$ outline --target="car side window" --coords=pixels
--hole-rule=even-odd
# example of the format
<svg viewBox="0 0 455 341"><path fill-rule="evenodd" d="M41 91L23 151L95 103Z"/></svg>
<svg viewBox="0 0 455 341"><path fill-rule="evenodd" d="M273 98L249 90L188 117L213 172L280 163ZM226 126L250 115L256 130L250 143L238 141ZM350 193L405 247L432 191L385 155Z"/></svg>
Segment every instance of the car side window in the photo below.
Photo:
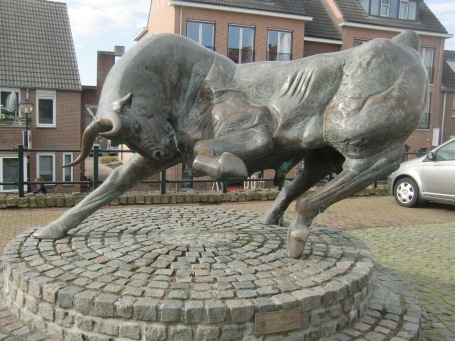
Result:
<svg viewBox="0 0 455 341"><path fill-rule="evenodd" d="M439 161L444 161L455 160L455 141L454 141L442 147L437 151L436 156L436 160Z"/></svg>

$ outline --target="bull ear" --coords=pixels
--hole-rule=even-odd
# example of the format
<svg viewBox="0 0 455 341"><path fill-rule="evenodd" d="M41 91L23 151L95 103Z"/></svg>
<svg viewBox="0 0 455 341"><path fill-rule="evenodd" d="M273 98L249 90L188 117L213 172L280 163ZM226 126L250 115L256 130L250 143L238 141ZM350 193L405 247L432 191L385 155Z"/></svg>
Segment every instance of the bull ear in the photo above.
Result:
<svg viewBox="0 0 455 341"><path fill-rule="evenodd" d="M112 106L114 111L118 114L120 114L123 110L123 109L127 104L131 104L132 98L133 98L133 94L130 92L124 97L113 102Z"/></svg>

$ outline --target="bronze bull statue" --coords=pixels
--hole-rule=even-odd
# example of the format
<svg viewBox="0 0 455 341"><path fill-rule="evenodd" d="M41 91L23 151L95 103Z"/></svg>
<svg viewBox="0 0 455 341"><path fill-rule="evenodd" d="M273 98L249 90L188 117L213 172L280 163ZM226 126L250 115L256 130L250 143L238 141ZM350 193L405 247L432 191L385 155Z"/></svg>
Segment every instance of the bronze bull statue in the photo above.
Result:
<svg viewBox="0 0 455 341"><path fill-rule="evenodd" d="M210 176L218 180L243 179L253 172L268 169L276 170L275 185L282 184L287 173L302 160L306 162L303 171L282 190L265 215L266 224L278 224L288 205L297 198L296 217L288 231L288 253L292 258L301 255L314 217L334 203L355 193L398 168L406 139L416 128L426 107L428 92L428 74L419 55L419 38L413 31L405 31L391 40L376 39L358 47L335 53L317 55L290 62L264 62L236 65L231 60L179 35L159 34L138 43L117 62L110 72L103 88L96 117L84 132L80 157L68 166L76 165L87 157L97 135L108 137L116 144L124 144L137 153L128 163L114 170L105 182L76 206L48 225L38 229L33 235L38 238L60 238L94 212L148 176L184 162L193 176ZM339 174L315 194L299 197L322 178L333 173Z"/></svg>

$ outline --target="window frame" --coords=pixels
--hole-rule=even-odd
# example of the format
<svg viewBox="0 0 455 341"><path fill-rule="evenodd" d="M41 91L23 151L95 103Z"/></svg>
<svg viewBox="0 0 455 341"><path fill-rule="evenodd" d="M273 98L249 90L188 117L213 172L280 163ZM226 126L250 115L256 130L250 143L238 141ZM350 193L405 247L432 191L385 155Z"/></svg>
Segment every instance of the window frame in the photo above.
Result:
<svg viewBox="0 0 455 341"><path fill-rule="evenodd" d="M74 181L73 167L64 167L66 168L62 168L62 180L64 181ZM73 153L63 153L62 156L62 165L64 165L68 163L73 162L74 158ZM70 180L67 180L66 177L66 172L69 172ZM65 161L66 156L70 156L70 161L68 162ZM72 186L72 184L64 184L64 186Z"/></svg>
<svg viewBox="0 0 455 341"><path fill-rule="evenodd" d="M289 30L278 29L272 28L268 28L267 31L267 42L266 51L267 61L270 61L270 49L269 51L270 45L270 35L268 35L272 32L283 33L290 34L290 41L289 52L287 53L278 51L279 49L280 43L279 45L279 40L277 40L277 53L276 51L277 58L280 53L284 55L284 54L288 54L289 56L289 61L292 60L293 37L293 31Z"/></svg>
<svg viewBox="0 0 455 341"><path fill-rule="evenodd" d="M36 118L36 127L45 128L55 128L56 126L56 91L54 90L37 90L36 93L36 106L35 110ZM52 100L53 102L53 117L52 121L54 121L50 124L46 123L40 123L39 118L39 101L40 99L47 100Z"/></svg>
<svg viewBox="0 0 455 341"><path fill-rule="evenodd" d="M359 4L365 11L369 16L378 17L386 17L394 19L412 21L419 21L420 13L418 4L419 0L400 0L396 1L390 0L358 0ZM401 4L406 2L406 16L401 16ZM382 10L383 6L387 6L387 15L382 15ZM411 7L411 3L415 3L415 13L410 12ZM410 18L410 14L414 14L414 19ZM388 1L388 5L383 3L383 1Z"/></svg>
<svg viewBox="0 0 455 341"><path fill-rule="evenodd" d="M17 159L18 162L18 155L12 154L0 154L0 182L4 182L3 165L3 160L6 159ZM0 185L0 193L17 193L19 192L19 188L17 185L17 188L13 189L4 189L4 185ZM23 158L24 169L23 170L23 179L27 179L27 167L24 166L27 164L27 158L25 155ZM28 185L24 184L24 191L27 192L27 186ZM10 186L15 186L13 185L7 185Z"/></svg>
<svg viewBox="0 0 455 341"><path fill-rule="evenodd" d="M370 39L358 38L354 38L354 40L353 47L357 47L361 46L366 43L370 41Z"/></svg>
<svg viewBox="0 0 455 341"><path fill-rule="evenodd" d="M403 19L407 20L409 13L409 5L410 1L408 0L399 0L398 11L398 17L399 19ZM401 12L402 4L406 3L406 12L404 17L402 17Z"/></svg>
<svg viewBox="0 0 455 341"><path fill-rule="evenodd" d="M229 50L234 50L234 48L230 47L231 31L231 27L235 28L233 27L240 28L241 32L239 35L239 45L237 49L239 51L251 51L252 53L252 58L251 62L255 62L255 57L256 31L256 27L254 26L245 25L233 24L228 24L228 55L229 58ZM243 50L243 48L238 48L242 45L243 39L243 30L244 28L251 29L253 30L253 34L252 39L253 39L252 46L252 50ZM241 59L241 55L239 52L239 61L241 61L237 64L244 64ZM245 62L248 63L250 62Z"/></svg>
<svg viewBox="0 0 455 341"><path fill-rule="evenodd" d="M420 49L420 55L424 63L426 69L427 69L429 80L429 84L434 84L434 77L435 65L434 67L435 60L436 48L432 46L421 46ZM425 59L423 55L427 53L423 51L429 51L431 50L432 52L432 57L431 66L426 66L425 63ZM429 73L429 69L431 69L430 71Z"/></svg>
<svg viewBox="0 0 455 341"><path fill-rule="evenodd" d="M380 10L379 12L380 16L385 17L390 17L390 9L391 5L390 0L381 0L380 6ZM386 13L384 16L382 13L383 8L386 8ZM383 3L386 2L388 3Z"/></svg>
<svg viewBox="0 0 455 341"><path fill-rule="evenodd" d="M43 156L51 156L52 158L52 180L44 180L47 181L56 181L56 173L55 171L56 157L55 153L47 152L37 152L36 155L36 177L38 177L42 176L40 173L40 157ZM55 186L55 184L46 184L46 186Z"/></svg>
<svg viewBox="0 0 455 341"><path fill-rule="evenodd" d="M210 50L215 51L215 43L216 31L215 33L216 26L216 22L210 21L206 21L190 19L187 19L186 36L187 38L192 40L188 35L188 27L190 23L194 23L199 25L198 32L198 39L197 43L209 49ZM212 34L212 45L210 48L202 44L202 24L207 24L212 25L213 29Z"/></svg>

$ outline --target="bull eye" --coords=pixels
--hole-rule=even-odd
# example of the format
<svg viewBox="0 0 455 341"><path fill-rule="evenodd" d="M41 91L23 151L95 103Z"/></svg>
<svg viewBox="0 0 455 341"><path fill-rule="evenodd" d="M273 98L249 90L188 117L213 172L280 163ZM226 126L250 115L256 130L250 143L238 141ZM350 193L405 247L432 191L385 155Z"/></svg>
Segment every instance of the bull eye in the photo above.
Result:
<svg viewBox="0 0 455 341"><path fill-rule="evenodd" d="M133 124L133 130L135 134L139 134L141 131L141 126L136 122L134 123Z"/></svg>

